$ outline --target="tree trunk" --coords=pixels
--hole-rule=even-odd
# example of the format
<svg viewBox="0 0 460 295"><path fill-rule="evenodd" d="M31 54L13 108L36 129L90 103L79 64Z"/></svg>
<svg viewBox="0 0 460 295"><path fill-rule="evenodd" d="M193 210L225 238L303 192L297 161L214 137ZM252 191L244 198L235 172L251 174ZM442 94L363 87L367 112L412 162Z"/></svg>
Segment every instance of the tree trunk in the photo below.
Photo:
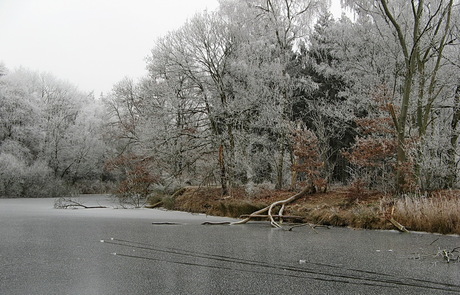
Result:
<svg viewBox="0 0 460 295"><path fill-rule="evenodd" d="M283 178L284 159L284 155L285 151L284 147L281 147L280 155L278 159L277 168L277 173L276 184L275 188L277 189L281 189L283 186Z"/></svg>
<svg viewBox="0 0 460 295"><path fill-rule="evenodd" d="M224 145L221 143L219 147L219 156L220 176L220 180L222 188L222 195L228 195L227 176L226 168L225 164L224 153Z"/></svg>
<svg viewBox="0 0 460 295"><path fill-rule="evenodd" d="M449 171L447 183L450 188L454 187L457 181L457 160L456 153L458 145L458 141L460 133L457 129L458 124L460 120L460 85L458 85L455 92L453 110L453 115L451 123L451 128L450 147L448 151L448 161Z"/></svg>
<svg viewBox="0 0 460 295"><path fill-rule="evenodd" d="M226 195L231 194L232 192L232 188L234 185L236 176L235 175L235 142L232 125L229 122L227 125L228 142L229 142L226 152L226 175L227 191Z"/></svg>
<svg viewBox="0 0 460 295"><path fill-rule="evenodd" d="M394 16L388 7L388 0L380 0L384 14L395 30L405 59L405 73L403 91L403 96L401 102L401 108L398 116L393 111L392 115L397 134L397 167L402 167L406 162L405 135L409 106L411 101L412 87L417 68L417 57L420 52L420 46L419 42L420 32L420 23L423 12L424 0L419 0L416 10L414 6L414 23L412 41L413 41L412 48L409 48L410 44L407 40L403 29ZM396 176L396 182L397 188L400 192L405 184L405 175L398 168Z"/></svg>
<svg viewBox="0 0 460 295"><path fill-rule="evenodd" d="M404 166L406 162L405 136L408 108L409 110L409 101L411 93L413 76L413 71L410 69L408 69L408 73L406 74L405 81L403 98L400 113L396 120L395 125L397 132L397 162L396 183L398 191L402 190L406 182L404 173L398 168Z"/></svg>

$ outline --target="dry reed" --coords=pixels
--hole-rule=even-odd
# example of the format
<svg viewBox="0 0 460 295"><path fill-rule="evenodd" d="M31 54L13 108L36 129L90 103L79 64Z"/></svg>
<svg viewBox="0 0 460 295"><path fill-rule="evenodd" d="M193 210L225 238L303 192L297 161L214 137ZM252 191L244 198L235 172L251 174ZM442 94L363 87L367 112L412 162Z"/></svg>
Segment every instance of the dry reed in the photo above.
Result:
<svg viewBox="0 0 460 295"><path fill-rule="evenodd" d="M395 200L394 207L395 205L394 218L410 230L430 232L435 232L445 234L460 234L460 197L454 194L448 195L441 195L440 193L436 193L429 197L407 196Z"/></svg>

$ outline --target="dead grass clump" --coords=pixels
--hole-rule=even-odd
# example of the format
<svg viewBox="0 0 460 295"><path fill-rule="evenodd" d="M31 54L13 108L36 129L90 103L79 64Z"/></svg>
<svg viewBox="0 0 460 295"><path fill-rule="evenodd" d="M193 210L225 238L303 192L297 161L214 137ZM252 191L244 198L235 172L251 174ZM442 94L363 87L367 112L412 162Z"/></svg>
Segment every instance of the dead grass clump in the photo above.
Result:
<svg viewBox="0 0 460 295"><path fill-rule="evenodd" d="M177 210L195 213L200 213L211 214L210 210L215 202L220 198L221 194L220 191L222 190L219 188L212 188L202 189L199 188L195 189L187 189L184 193L179 196L175 197L175 204L174 209Z"/></svg>
<svg viewBox="0 0 460 295"><path fill-rule="evenodd" d="M221 188L217 187L211 187L195 188L189 187L180 195L175 198L174 209L184 211L198 213L203 213L211 215L222 216L239 217L240 215L249 214L259 209L263 208L267 204L262 204L246 201L247 197L244 189L238 188L232 188L232 192L231 196L221 196Z"/></svg>
<svg viewBox="0 0 460 295"><path fill-rule="evenodd" d="M357 204L351 211L351 215L350 226L356 228L373 229L382 228L384 223L379 209L376 204L365 205L361 204Z"/></svg>
<svg viewBox="0 0 460 295"><path fill-rule="evenodd" d="M357 204L352 208L344 208L340 206L325 207L312 210L306 214L308 221L317 224L337 226L346 226L356 228L375 229L384 227L384 222L379 211L377 206L368 206Z"/></svg>
<svg viewBox="0 0 460 295"><path fill-rule="evenodd" d="M460 197L456 194L449 194L435 193L429 197L407 196L403 198L395 200L394 207L395 205L394 218L399 222L409 229L418 231L435 232L445 234L460 234Z"/></svg>
<svg viewBox="0 0 460 295"><path fill-rule="evenodd" d="M305 216L307 221L312 223L325 225L340 226L347 226L355 228L362 228L371 229L382 228L386 224L380 212L379 201L382 197L381 193L365 190L361 190L360 186L337 189L324 194L318 194L312 195L307 198L292 206L293 215Z"/></svg>
<svg viewBox="0 0 460 295"><path fill-rule="evenodd" d="M351 212L344 210L334 206L335 207L328 207L312 211L309 215L309 218L311 218L311 222L315 224L325 225L338 226L350 226Z"/></svg>
<svg viewBox="0 0 460 295"><path fill-rule="evenodd" d="M219 215L233 217L239 217L242 215L247 215L252 213L265 207L266 207L266 204L258 203L252 203L245 201L231 200L233 201L220 201L216 207L213 211L213 215Z"/></svg>
<svg viewBox="0 0 460 295"><path fill-rule="evenodd" d="M162 207L168 210L174 210L175 208L175 198L171 196L166 196L162 198Z"/></svg>

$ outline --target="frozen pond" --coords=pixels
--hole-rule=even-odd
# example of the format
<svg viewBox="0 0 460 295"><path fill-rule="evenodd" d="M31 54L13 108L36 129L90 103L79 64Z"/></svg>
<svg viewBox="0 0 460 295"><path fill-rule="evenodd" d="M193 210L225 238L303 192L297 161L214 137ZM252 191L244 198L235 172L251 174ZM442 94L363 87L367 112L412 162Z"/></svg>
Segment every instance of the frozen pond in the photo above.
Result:
<svg viewBox="0 0 460 295"><path fill-rule="evenodd" d="M115 209L108 196L87 196L79 198L87 205L112 206L104 209L53 209L54 199L0 199L0 294L460 294L460 263L448 263L435 254L444 249L450 250L460 246L460 237L417 233L405 234L389 231L373 231L338 228L317 228L317 234L306 226L287 231L270 228L267 223L252 223L236 226L205 226L200 224L205 221L225 221L230 219L188 213L150 209Z"/></svg>

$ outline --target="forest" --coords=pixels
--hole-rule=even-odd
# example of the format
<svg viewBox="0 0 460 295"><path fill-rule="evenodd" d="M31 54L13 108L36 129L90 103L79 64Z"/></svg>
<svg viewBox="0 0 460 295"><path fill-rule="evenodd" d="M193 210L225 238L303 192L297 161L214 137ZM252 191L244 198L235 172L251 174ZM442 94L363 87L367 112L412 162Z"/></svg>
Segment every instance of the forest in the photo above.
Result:
<svg viewBox="0 0 460 295"><path fill-rule="evenodd" d="M456 0L343 0L342 4L349 13L336 20L328 11L328 0L221 0L217 10L198 13L179 28L156 40L146 61L147 75L138 80L127 78L115 83L111 92L97 97L51 75L20 68L12 70L0 63L0 197L55 197L77 193L111 192L124 197L146 198L156 191L174 191L183 186L218 186L223 196L231 195L236 188L243 188L249 194L259 187L297 191L308 185L324 191L331 185L353 185L394 195L458 188L460 117L460 3Z"/></svg>

